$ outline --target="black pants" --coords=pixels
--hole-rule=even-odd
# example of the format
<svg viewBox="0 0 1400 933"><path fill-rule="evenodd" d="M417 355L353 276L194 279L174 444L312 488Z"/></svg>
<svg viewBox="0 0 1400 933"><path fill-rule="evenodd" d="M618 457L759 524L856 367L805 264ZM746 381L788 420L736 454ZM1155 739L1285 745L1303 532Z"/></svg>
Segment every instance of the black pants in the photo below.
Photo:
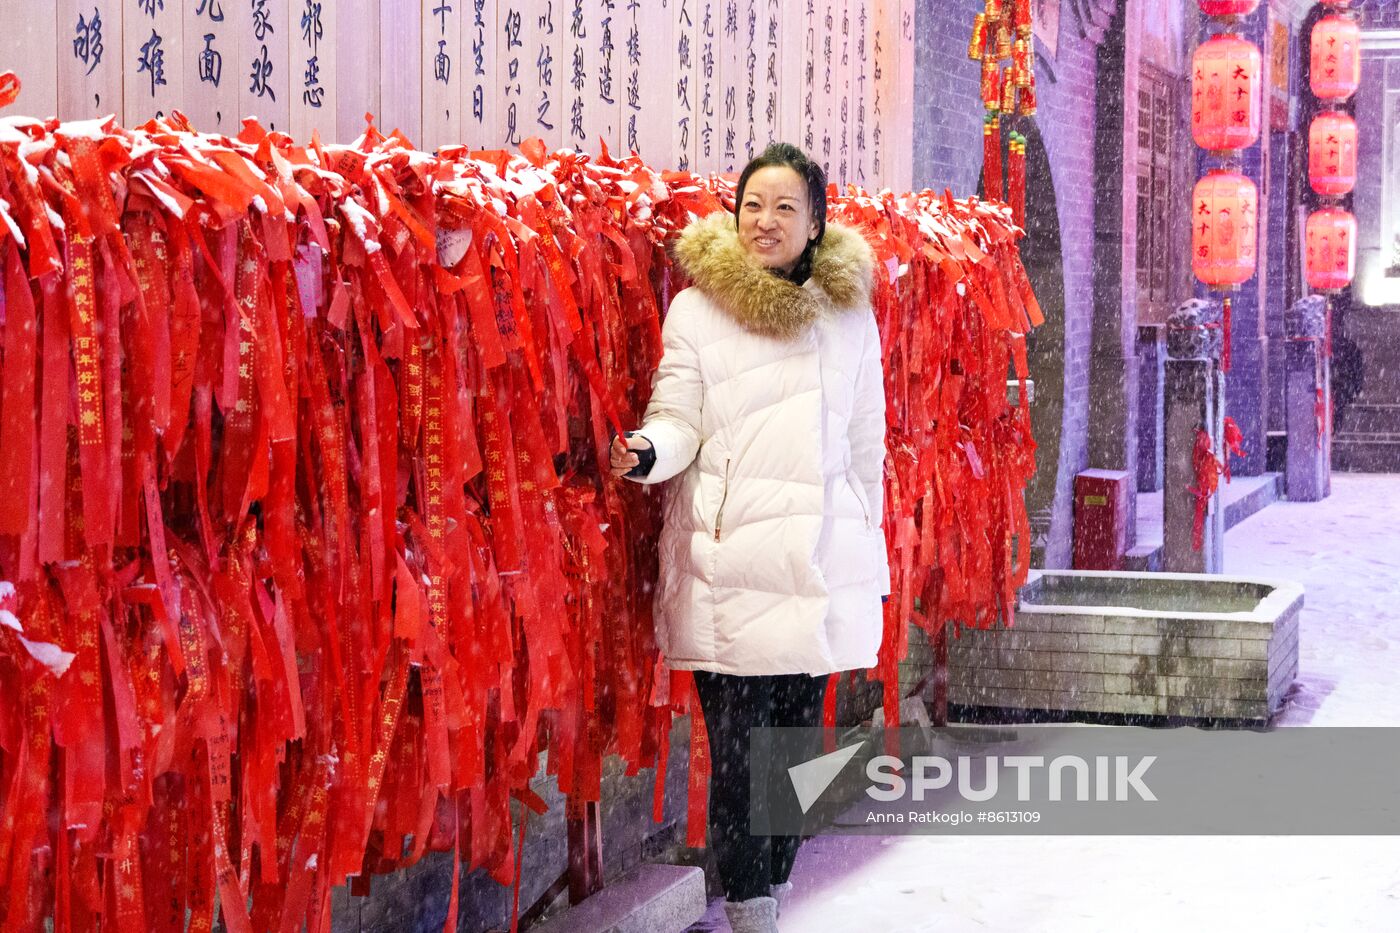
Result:
<svg viewBox="0 0 1400 933"><path fill-rule="evenodd" d="M712 766L709 811L709 839L717 854L719 872L729 901L741 901L768 895L770 885L787 882L802 837L755 835L750 834L750 795L751 787L749 729L760 727L818 727L827 678L800 675L740 676L696 671L694 676L708 733ZM784 773L766 776L769 789L769 806L791 810L797 807L795 791Z"/></svg>

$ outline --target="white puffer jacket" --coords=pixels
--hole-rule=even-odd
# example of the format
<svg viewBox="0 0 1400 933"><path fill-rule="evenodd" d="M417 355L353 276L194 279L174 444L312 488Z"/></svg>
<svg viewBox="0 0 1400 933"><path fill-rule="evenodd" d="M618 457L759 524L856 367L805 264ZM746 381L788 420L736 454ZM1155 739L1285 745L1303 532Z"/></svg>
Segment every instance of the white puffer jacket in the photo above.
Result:
<svg viewBox="0 0 1400 933"><path fill-rule="evenodd" d="M814 256L811 278L800 287L769 273L743 251L731 214L722 211L691 223L678 242L675 256L695 284L674 297L663 325L664 351L640 433L654 445L657 460L643 483L670 481L660 545L661 576L656 605L658 639L670 667L740 675L823 674L875 665L882 632L881 597L889 592L888 560L882 528L885 405L879 333L868 301L873 263L870 247L856 230L830 223Z"/></svg>

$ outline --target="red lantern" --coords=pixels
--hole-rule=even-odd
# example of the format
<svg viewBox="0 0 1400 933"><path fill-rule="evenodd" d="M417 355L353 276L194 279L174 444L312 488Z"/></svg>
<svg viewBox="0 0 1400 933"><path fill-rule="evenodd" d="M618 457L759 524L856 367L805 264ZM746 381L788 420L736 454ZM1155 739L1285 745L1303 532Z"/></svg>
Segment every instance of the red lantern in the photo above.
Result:
<svg viewBox="0 0 1400 933"><path fill-rule="evenodd" d="M1198 0L1201 11L1208 16L1222 17L1227 16L1240 16L1247 15L1255 11L1259 5L1259 0Z"/></svg>
<svg viewBox="0 0 1400 933"><path fill-rule="evenodd" d="M1229 288L1247 281L1255 273L1257 257L1257 188L1251 180L1241 174L1215 169L1199 180L1193 190L1192 229L1192 265L1195 276L1204 284L1218 288Z"/></svg>
<svg viewBox="0 0 1400 933"><path fill-rule="evenodd" d="M1223 34L1212 37L1200 46L1193 57L1192 84L1192 133L1196 144L1203 149L1216 151L1246 148L1258 140L1261 126L1261 53L1254 44L1237 36Z"/></svg>
<svg viewBox="0 0 1400 933"><path fill-rule="evenodd" d="M1312 30L1310 56L1310 83L1314 95L1321 99L1338 100L1351 96L1359 87L1361 67L1360 52L1360 28L1356 21L1341 15L1329 15L1317 21Z"/></svg>
<svg viewBox="0 0 1400 933"><path fill-rule="evenodd" d="M1321 195L1336 197L1349 193L1354 187L1357 176L1357 124L1350 115L1337 112L1325 112L1318 115L1311 124L1309 142L1309 180L1314 191Z"/></svg>
<svg viewBox="0 0 1400 933"><path fill-rule="evenodd" d="M1326 208L1313 213L1306 221L1306 278L1310 287L1319 290L1334 290L1346 288L1354 277L1356 257L1356 221L1352 214L1339 208Z"/></svg>

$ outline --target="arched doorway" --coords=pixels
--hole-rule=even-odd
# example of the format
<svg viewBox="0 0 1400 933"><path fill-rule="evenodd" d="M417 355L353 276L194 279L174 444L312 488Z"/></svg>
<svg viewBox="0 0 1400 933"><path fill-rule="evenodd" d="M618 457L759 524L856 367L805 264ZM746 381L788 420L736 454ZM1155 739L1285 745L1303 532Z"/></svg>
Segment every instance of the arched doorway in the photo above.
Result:
<svg viewBox="0 0 1400 933"><path fill-rule="evenodd" d="M1029 335L1027 342L1028 366L1034 389L1031 411L1032 428L1037 445L1037 468L1026 488L1026 502L1032 529L1032 566L1060 567L1069 565L1070 485L1074 468L1062 469L1061 439L1064 432L1066 339L1065 318L1065 292L1061 230L1050 161L1039 129L1034 119L1019 120L1016 129L1026 137L1026 235L1021 244L1021 258L1046 321Z"/></svg>

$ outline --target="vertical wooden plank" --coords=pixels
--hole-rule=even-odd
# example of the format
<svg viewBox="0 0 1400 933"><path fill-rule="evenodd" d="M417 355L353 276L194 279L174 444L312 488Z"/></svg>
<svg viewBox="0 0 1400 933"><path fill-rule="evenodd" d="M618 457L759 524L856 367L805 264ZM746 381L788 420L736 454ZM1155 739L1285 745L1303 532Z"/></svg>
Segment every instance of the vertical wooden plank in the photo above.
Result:
<svg viewBox="0 0 1400 933"><path fill-rule="evenodd" d="M673 0L674 14L671 49L675 99L672 123L672 150L675 156L675 167L681 171L695 171L697 164L698 140L699 128L697 122L699 99L697 95L698 29L693 10L698 10L697 0Z"/></svg>
<svg viewBox="0 0 1400 933"><path fill-rule="evenodd" d="M896 102L894 95L897 78L894 54L898 7L898 0L874 0L874 14L872 18L872 65L873 89L870 131L870 165L871 185L876 188L892 187L890 169L891 124L890 115Z"/></svg>
<svg viewBox="0 0 1400 933"><path fill-rule="evenodd" d="M783 78L781 48L783 31L782 0L760 0L758 46L759 88L758 92L759 126L758 132L763 145L784 140L783 109L792 107L796 95L784 95L782 82ZM788 26L789 38L795 40L798 34L796 22Z"/></svg>
<svg viewBox="0 0 1400 933"><path fill-rule="evenodd" d="M720 92L716 130L719 137L719 170L723 172L736 172L741 164L744 138L741 134L741 112L743 90L742 43L739 21L739 0L722 0L719 16L718 60L717 64Z"/></svg>
<svg viewBox="0 0 1400 933"><path fill-rule="evenodd" d="M56 9L57 54L56 59L57 92L55 113L63 120L87 119L114 114L125 117L122 102L122 19L120 0L59 0ZM26 82L16 112L26 113L25 95L30 91ZM4 10L0 10L0 30L8 31ZM5 52L8 63L18 60ZM26 80L24 72L17 69L22 81ZM7 41L0 37L0 45Z"/></svg>
<svg viewBox="0 0 1400 933"><path fill-rule="evenodd" d="M852 31L851 109L849 114L850 174L848 181L864 188L870 187L869 130L871 91L871 31L870 0L853 0Z"/></svg>
<svg viewBox="0 0 1400 933"><path fill-rule="evenodd" d="M839 0L839 10L837 22L839 30L836 99L835 104L836 120L832 130L836 152L836 171L834 179L843 187L851 178L851 152L849 127L852 120L852 64L854 58L852 44L852 7L855 0Z"/></svg>
<svg viewBox="0 0 1400 933"><path fill-rule="evenodd" d="M336 0L336 21L344 26L334 33L335 56L339 64L335 76L335 141L348 144L364 133L366 113L380 114L381 105L380 80L380 0Z"/></svg>
<svg viewBox="0 0 1400 933"><path fill-rule="evenodd" d="M722 136L719 130L723 91L721 86L719 70L721 19L721 0L697 0L696 65L697 106L696 119L697 138L696 171L703 173L719 171Z"/></svg>
<svg viewBox="0 0 1400 933"><path fill-rule="evenodd" d="M806 15L807 0L779 0L779 59L780 109L778 117L778 134L781 139L794 145L801 146L801 131L803 95L804 50L808 39Z"/></svg>
<svg viewBox="0 0 1400 933"><path fill-rule="evenodd" d="M183 60L180 67L183 73L184 93L177 105L198 132L235 134L239 127L238 87L240 72L238 61L234 6L236 0L175 0L182 8ZM76 7L92 6L89 0L76 0Z"/></svg>
<svg viewBox="0 0 1400 933"><path fill-rule="evenodd" d="M592 39L596 38L599 26L594 20L591 30L585 0L565 0L561 60L560 103L562 124L562 146L579 151L597 151L590 144L586 119L586 100L589 94L589 74L587 66Z"/></svg>
<svg viewBox="0 0 1400 933"><path fill-rule="evenodd" d="M14 71L22 83L19 98L6 110L8 114L46 118L58 112L58 62L63 56L53 54L61 42L69 49L74 36L73 27L77 20L66 22L60 33L55 7L48 3L33 6L6 0L0 3L0 70ZM115 60L121 58L122 48L119 29L114 18L111 27L106 27L104 15L104 63L109 55Z"/></svg>
<svg viewBox="0 0 1400 933"><path fill-rule="evenodd" d="M640 153L642 147L640 133L642 106L641 77L641 21L637 3L628 0L622 20L625 39L623 45L623 69L624 79L622 103L622 120L623 150Z"/></svg>
<svg viewBox="0 0 1400 933"><path fill-rule="evenodd" d="M530 72L533 77L533 93L527 97L529 115L531 119L529 135L541 138L549 149L556 149L562 146L566 124L562 90L565 82L562 61L563 38L568 22L563 9L565 0L534 0L524 5L529 11L528 18L532 24L532 42L526 48Z"/></svg>
<svg viewBox="0 0 1400 933"><path fill-rule="evenodd" d="M739 137L742 142L740 153L740 169L766 144L759 137L757 122L759 117L758 96L758 85L760 78L758 63L758 48L760 40L757 25L759 0L741 0L739 14L741 84L739 90L740 131Z"/></svg>
<svg viewBox="0 0 1400 933"><path fill-rule="evenodd" d="M496 27L497 53L496 58L497 64L494 94L500 101L498 112L499 124L495 134L497 143L503 148L514 149L530 134L535 121L524 96L527 74L533 75L534 67L533 59L527 58L526 41L531 35L525 31L525 13L528 7L524 0L500 0Z"/></svg>
<svg viewBox="0 0 1400 933"><path fill-rule="evenodd" d="M576 145L590 152L599 152L604 142L613 155L621 154L623 137L621 129L622 112L621 104L625 91L625 43L627 34L625 13L617 10L617 0L584 0L583 27L587 34L577 41L583 57L584 82L581 95L583 107L583 142ZM577 141L576 134L569 134L565 143Z"/></svg>
<svg viewBox="0 0 1400 933"><path fill-rule="evenodd" d="M289 134L299 143L308 143L313 131L318 131L323 141L332 142L337 140L338 52L341 0L290 0L287 34L289 41Z"/></svg>
<svg viewBox="0 0 1400 933"><path fill-rule="evenodd" d="M238 88L238 118L227 131L235 134L243 118L255 117L265 129L287 131L289 122L289 99L294 87L288 37L288 0L223 0L225 15L236 24L236 52L231 62L225 59L226 79L233 78Z"/></svg>
<svg viewBox="0 0 1400 933"><path fill-rule="evenodd" d="M422 0L422 54L423 120L422 140L417 145L426 151L433 151L442 146L462 142L464 73L472 64L461 55L463 16L466 0Z"/></svg>
<svg viewBox="0 0 1400 933"><path fill-rule="evenodd" d="M122 0L123 35L121 69L123 76L123 124L133 127L153 117L166 114L183 103L183 24L180 10L173 2L166 3L161 0Z"/></svg>
<svg viewBox="0 0 1400 933"><path fill-rule="evenodd" d="M673 146L673 116L678 106L674 76L674 56L672 48L673 12L670 7L677 0L655 0L649 3L637 4L633 12L638 30L636 75L640 108L635 114L637 118L636 134L639 153L647 163L659 169L674 169L677 163L677 156Z"/></svg>
<svg viewBox="0 0 1400 933"><path fill-rule="evenodd" d="M422 73L421 68L423 23L419 0L380 0L380 55L379 59L380 99L379 127L386 135L395 128L418 146L422 133Z"/></svg>
<svg viewBox="0 0 1400 933"><path fill-rule="evenodd" d="M461 105L463 116L463 143L474 149L498 148L500 142L497 137L499 92L496 81L497 17L497 0L461 0L465 4L469 3L462 26L463 101Z"/></svg>
<svg viewBox="0 0 1400 933"><path fill-rule="evenodd" d="M913 107L915 52L915 20L917 0L898 0L897 67L897 79L893 99L897 103L893 108L892 130L888 140L890 148L894 190L898 193L908 192L914 188L912 143L913 133Z"/></svg>
<svg viewBox="0 0 1400 933"><path fill-rule="evenodd" d="M839 91L839 48L838 44L839 12L836 5L842 0L817 0L818 23L817 34L819 43L817 64L818 84L816 91L816 110L813 127L815 151L811 153L823 166L829 182L839 182L836 172L837 149L833 147L833 128L837 118L836 102Z"/></svg>

